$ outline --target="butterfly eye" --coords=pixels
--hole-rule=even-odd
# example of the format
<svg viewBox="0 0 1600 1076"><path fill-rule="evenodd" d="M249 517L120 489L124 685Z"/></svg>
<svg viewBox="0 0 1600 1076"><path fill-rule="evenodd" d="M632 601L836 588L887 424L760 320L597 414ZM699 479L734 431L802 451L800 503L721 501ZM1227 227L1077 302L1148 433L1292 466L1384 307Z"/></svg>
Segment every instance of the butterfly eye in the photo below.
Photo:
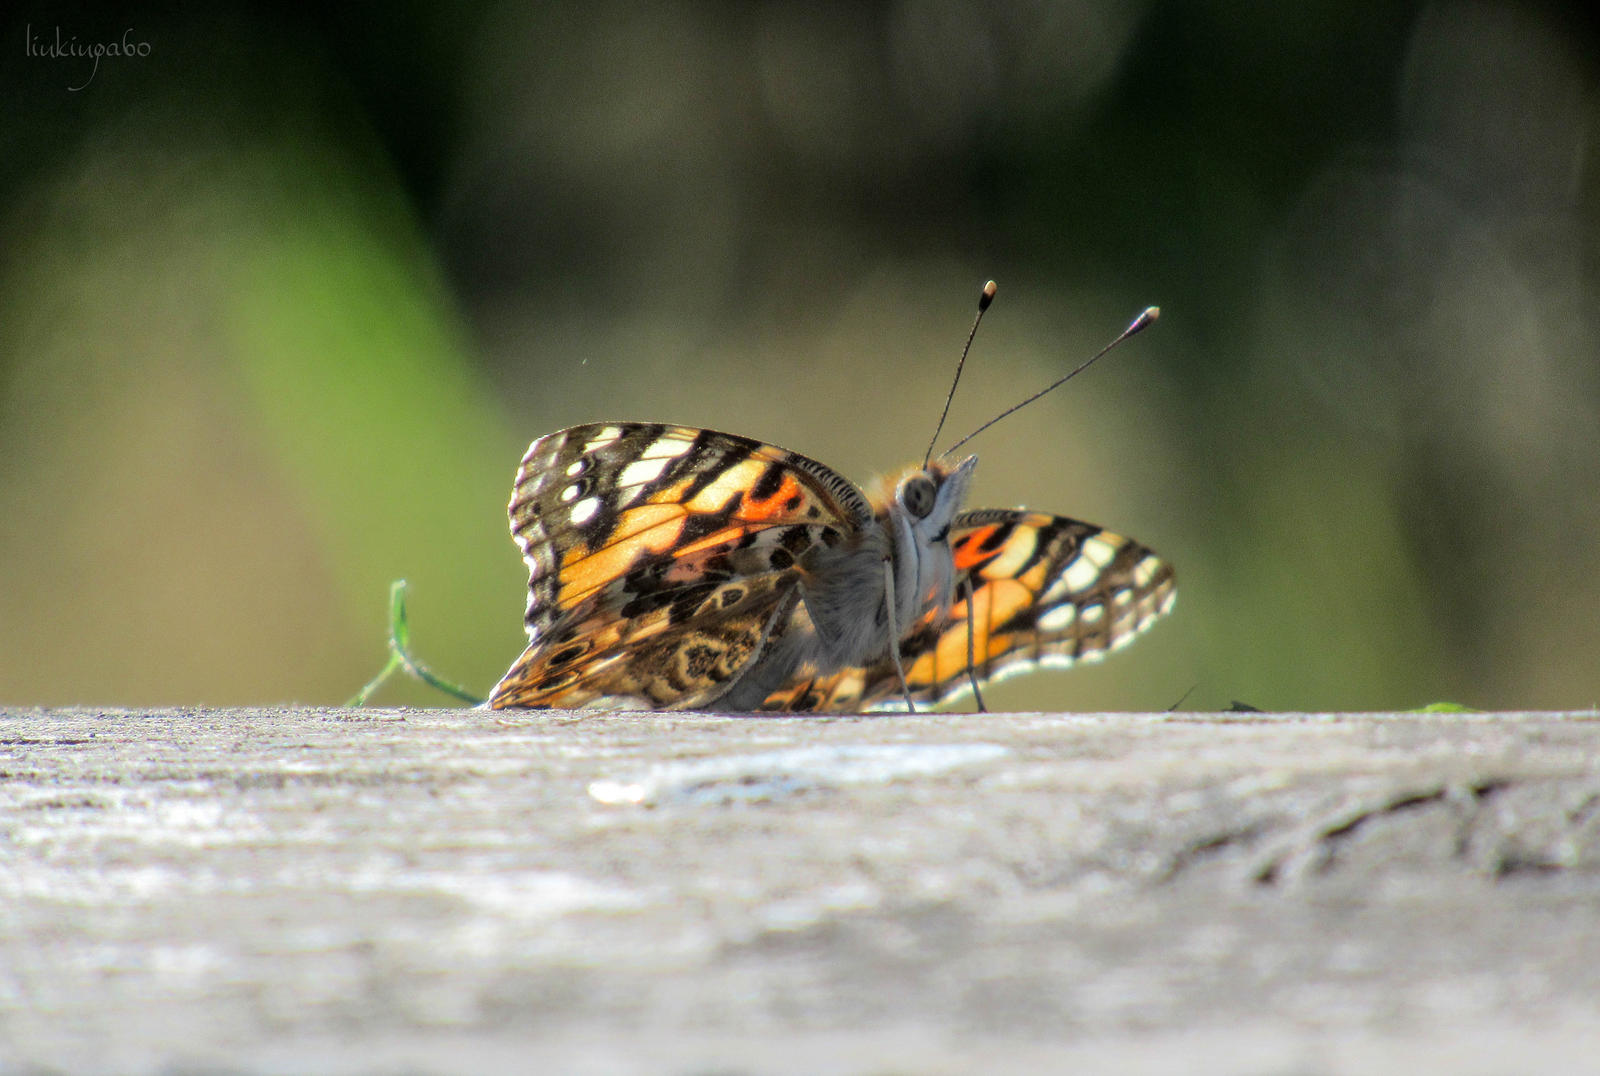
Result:
<svg viewBox="0 0 1600 1076"><path fill-rule="evenodd" d="M900 500L908 512L917 519L926 518L934 508L936 498L936 488L934 482L924 474L917 474L905 480L900 487Z"/></svg>

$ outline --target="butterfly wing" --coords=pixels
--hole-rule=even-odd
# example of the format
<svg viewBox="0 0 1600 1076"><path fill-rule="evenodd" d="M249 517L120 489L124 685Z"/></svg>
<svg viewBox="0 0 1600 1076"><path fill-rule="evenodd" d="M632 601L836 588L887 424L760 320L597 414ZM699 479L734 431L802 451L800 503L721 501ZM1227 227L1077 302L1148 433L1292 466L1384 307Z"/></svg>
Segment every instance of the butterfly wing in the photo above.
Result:
<svg viewBox="0 0 1600 1076"><path fill-rule="evenodd" d="M643 423L602 423L570 428L534 441L521 462L509 507L512 531L530 571L530 588L525 620L531 644L491 693L491 707L573 707L596 703L683 710L707 705L727 691L786 623L799 597L799 564L812 548L851 542L873 517L866 498L847 480L810 458L750 439L708 430Z"/></svg>
<svg viewBox="0 0 1600 1076"><path fill-rule="evenodd" d="M985 509L957 517L950 535L956 571L956 598L946 618L926 624L905 640L900 653L913 700L930 706L971 693L968 664L969 617L974 671L979 681L996 680L1035 668L1094 661L1125 645L1171 607L1175 596L1174 570L1145 547L1090 524L1046 514ZM904 696L893 662L885 660L868 667L847 669L825 676L799 676L768 697L762 709L791 712L842 711L896 707Z"/></svg>

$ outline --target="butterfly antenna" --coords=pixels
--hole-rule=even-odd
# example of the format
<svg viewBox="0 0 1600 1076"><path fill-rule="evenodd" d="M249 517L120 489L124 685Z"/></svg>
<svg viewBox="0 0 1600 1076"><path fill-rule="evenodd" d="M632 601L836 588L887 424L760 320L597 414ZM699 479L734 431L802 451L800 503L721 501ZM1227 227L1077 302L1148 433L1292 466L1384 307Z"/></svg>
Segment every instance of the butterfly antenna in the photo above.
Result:
<svg viewBox="0 0 1600 1076"><path fill-rule="evenodd" d="M1083 371L1126 339L1140 332L1156 321L1159 315L1159 307L1153 306L1147 308L1116 338L1087 360L1045 388L1002 412L950 446L942 455L948 455L998 422L1049 393Z"/></svg>
<svg viewBox="0 0 1600 1076"><path fill-rule="evenodd" d="M976 315L962 352L937 426L924 459L923 468L927 467L943 425L946 419L967 357L984 313L992 302L997 292L997 284L991 279L984 286L981 292Z"/></svg>

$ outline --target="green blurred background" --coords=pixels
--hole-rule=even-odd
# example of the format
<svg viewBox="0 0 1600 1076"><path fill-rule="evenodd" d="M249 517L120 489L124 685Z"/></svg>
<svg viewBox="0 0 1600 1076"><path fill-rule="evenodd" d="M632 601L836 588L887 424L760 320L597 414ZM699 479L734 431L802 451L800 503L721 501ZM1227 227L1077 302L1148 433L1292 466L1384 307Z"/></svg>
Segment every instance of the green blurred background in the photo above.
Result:
<svg viewBox="0 0 1600 1076"><path fill-rule="evenodd" d="M485 692L521 649L525 574L503 515L515 464L531 438L574 422L654 418L758 436L816 457L861 481L922 453L983 280L1001 283L950 419L956 435L1042 386L1157 302L1163 321L1083 378L981 437L974 506L1024 504L1089 519L1148 542L1179 568L1176 614L1104 666L1009 681L989 701L1000 708L1166 708L1192 688L1185 707L1406 708L1445 698L1480 707L1593 707L1600 692L1600 365L1596 355L1598 28L1575 4L1258 4L1104 0L988 6L917 0L896 3L639 5L350 3L317 11L213 4L203 14L27 4L0 25L0 703L337 703L382 665L388 581L409 578L415 645L442 672ZM50 56L58 39L70 49L128 40L145 56ZM396 686L381 701L448 703L423 688Z"/></svg>

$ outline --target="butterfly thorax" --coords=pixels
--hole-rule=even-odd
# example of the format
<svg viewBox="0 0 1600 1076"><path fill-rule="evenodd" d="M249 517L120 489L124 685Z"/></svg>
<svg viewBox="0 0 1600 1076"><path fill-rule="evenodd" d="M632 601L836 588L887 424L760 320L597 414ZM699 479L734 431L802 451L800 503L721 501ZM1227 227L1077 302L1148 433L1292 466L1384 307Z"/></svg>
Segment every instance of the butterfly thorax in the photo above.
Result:
<svg viewBox="0 0 1600 1076"><path fill-rule="evenodd" d="M953 467L936 461L927 468L910 468L878 484L868 498L874 515L851 542L835 547L816 547L801 562L803 581L797 606L757 666L724 702L731 708L754 707L772 690L802 669L809 675L826 675L888 658L891 639L885 564L894 572L894 633L902 639L919 626L947 615L954 587L954 565L949 543L950 526L963 504L976 459L972 456Z"/></svg>
<svg viewBox="0 0 1600 1076"><path fill-rule="evenodd" d="M884 479L870 498L876 518L888 536L894 571L895 623L902 639L920 624L943 618L952 600L955 574L949 539L952 523L963 507L977 461L973 455L952 466L934 459L925 467L910 467Z"/></svg>

